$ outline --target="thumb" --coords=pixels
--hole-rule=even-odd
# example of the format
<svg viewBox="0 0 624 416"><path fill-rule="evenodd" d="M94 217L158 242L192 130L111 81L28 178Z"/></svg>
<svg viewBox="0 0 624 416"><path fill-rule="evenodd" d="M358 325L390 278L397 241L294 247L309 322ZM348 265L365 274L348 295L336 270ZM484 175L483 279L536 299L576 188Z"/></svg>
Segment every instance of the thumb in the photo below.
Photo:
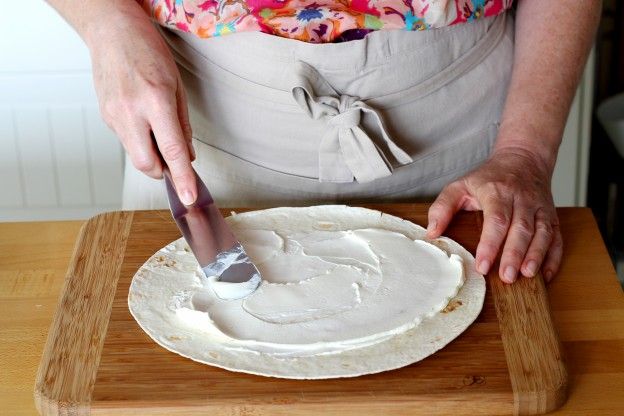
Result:
<svg viewBox="0 0 624 416"><path fill-rule="evenodd" d="M437 238L446 230L453 217L461 208L464 198L467 194L467 190L465 189L464 185L459 182L453 182L445 187L430 207L428 213L427 238Z"/></svg>

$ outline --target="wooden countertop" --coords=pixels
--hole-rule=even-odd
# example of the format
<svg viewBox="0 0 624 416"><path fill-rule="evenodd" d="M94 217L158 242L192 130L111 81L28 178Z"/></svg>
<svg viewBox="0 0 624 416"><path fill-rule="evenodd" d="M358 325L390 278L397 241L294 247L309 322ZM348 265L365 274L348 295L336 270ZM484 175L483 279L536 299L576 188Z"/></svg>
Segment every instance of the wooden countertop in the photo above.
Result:
<svg viewBox="0 0 624 416"><path fill-rule="evenodd" d="M581 208L564 208L559 211L565 246L565 256L560 274L548 288L553 317L564 348L570 379L569 401L558 411L551 414L559 415L624 415L624 294L619 284L590 210ZM38 364L76 238L82 221L63 222L0 223L0 336L0 409L10 415L36 415L33 398L33 387Z"/></svg>

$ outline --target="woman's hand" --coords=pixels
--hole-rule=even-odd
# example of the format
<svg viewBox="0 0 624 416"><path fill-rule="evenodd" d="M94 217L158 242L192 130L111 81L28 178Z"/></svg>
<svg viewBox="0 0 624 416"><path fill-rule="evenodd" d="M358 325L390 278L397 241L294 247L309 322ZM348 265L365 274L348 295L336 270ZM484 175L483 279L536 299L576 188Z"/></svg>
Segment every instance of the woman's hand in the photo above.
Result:
<svg viewBox="0 0 624 416"><path fill-rule="evenodd" d="M486 163L460 179L446 186L429 209L428 237L435 238L441 235L447 227L455 213L461 210L483 210L483 228L476 254L477 272L487 274L502 247L499 275L504 282L514 283L519 273L527 277L532 277L541 269L546 280L550 281L559 268L562 255L562 238L550 188L552 172L551 164L522 148L502 148L495 151Z"/></svg>
<svg viewBox="0 0 624 416"><path fill-rule="evenodd" d="M166 44L145 13L135 2L127 2L126 5L117 5L112 13L103 14L100 19L93 19L85 38L91 53L95 86L103 119L120 139L133 164L137 169L154 178L161 178L163 168L151 135L152 131L158 147L170 171L181 201L188 205L195 201L197 193L195 177L190 163L195 157L192 145L192 135L188 116L185 92L173 57Z"/></svg>
<svg viewBox="0 0 624 416"><path fill-rule="evenodd" d="M459 209L483 210L484 221L482 233L476 254L477 271L487 274L502 248L499 274L502 280L510 283L515 281L519 272L526 276L533 276L541 268L546 281L551 280L560 266L562 254L562 239L550 187L552 173L570 106L600 18L601 0L581 2L570 0L547 2L536 0L522 0L517 6L515 21L515 42L512 74L493 154L485 164L445 188L429 210L428 237L435 238L443 232Z"/></svg>

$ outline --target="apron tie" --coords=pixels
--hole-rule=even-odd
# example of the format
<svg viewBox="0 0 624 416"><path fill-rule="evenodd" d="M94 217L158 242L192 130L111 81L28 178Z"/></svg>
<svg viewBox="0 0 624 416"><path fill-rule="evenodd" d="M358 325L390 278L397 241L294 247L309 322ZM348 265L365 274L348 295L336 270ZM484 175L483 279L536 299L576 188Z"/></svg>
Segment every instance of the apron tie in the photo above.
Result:
<svg viewBox="0 0 624 416"><path fill-rule="evenodd" d="M300 107L312 118L317 120L321 119L327 122L328 128L319 145L319 182L352 182L355 178L358 182L363 183L391 175L392 167L384 154L361 127L360 122L363 115L371 116L394 158L401 164L412 163L412 158L394 143L387 134L379 114L372 108L356 97L338 94L314 68L304 62L297 62L295 66L299 85L292 88L293 97Z"/></svg>

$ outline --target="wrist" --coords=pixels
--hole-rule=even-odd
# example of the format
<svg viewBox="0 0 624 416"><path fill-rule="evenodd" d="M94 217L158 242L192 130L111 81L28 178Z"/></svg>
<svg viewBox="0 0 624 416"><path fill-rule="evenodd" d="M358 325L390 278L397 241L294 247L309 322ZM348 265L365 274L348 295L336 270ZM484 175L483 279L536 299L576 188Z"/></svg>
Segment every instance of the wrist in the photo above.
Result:
<svg viewBox="0 0 624 416"><path fill-rule="evenodd" d="M90 9L84 13L81 27L77 28L87 47L91 50L109 41L116 36L127 34L129 29L134 26L146 23L151 24L147 15L136 1L111 1L107 0L94 2Z"/></svg>
<svg viewBox="0 0 624 416"><path fill-rule="evenodd" d="M544 171L551 176L554 170L561 138L551 134L537 132L533 129L524 127L521 129L517 129L503 123L499 128L498 137L494 145L492 152L492 157L496 154L509 153L520 154L530 158Z"/></svg>

